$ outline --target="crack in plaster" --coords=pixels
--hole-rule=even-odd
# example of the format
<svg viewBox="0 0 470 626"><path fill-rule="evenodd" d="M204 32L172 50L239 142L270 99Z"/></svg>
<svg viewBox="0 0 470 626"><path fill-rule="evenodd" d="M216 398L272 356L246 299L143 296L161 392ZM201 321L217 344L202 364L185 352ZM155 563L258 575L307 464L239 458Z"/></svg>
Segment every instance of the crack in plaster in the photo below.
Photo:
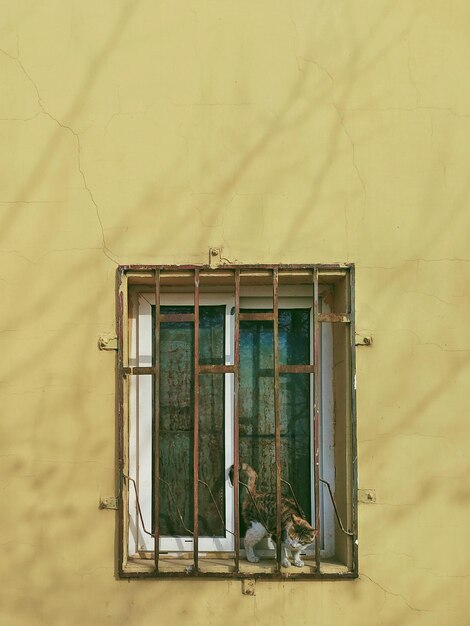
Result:
<svg viewBox="0 0 470 626"><path fill-rule="evenodd" d="M415 291L407 291L406 293L414 294L429 297L434 299L444 304L452 306L455 304L451 302L443 299L434 294L424 292L417 290L413 290Z"/></svg>
<svg viewBox="0 0 470 626"><path fill-rule="evenodd" d="M458 349L450 349L446 348L440 344L435 342L423 342L418 334L414 331L410 329L400 329L405 332L408 332L414 336L418 341L418 346L433 346L438 348L444 352L469 352L470 348Z"/></svg>
<svg viewBox="0 0 470 626"><path fill-rule="evenodd" d="M121 108L121 102L120 98L119 93L117 95L118 107L116 112L112 114L105 125L104 134L105 138L107 136L108 128L112 122L116 117L129 117L140 115L145 115L148 109L137 111L123 112Z"/></svg>
<svg viewBox="0 0 470 626"><path fill-rule="evenodd" d="M0 204L4 204L8 205L9 204L57 204L63 202L63 200L32 200L28 201L24 200L14 200L12 201L0 200Z"/></svg>
<svg viewBox="0 0 470 626"><path fill-rule="evenodd" d="M297 53L297 46L298 28L292 14L292 8L290 4L289 9L289 13L291 24L293 25L294 31L293 44L294 50L294 54L296 58L296 61L298 69L301 73L303 71L300 66L299 59L299 57Z"/></svg>
<svg viewBox="0 0 470 626"><path fill-rule="evenodd" d="M361 174L357 164L355 143L344 121L344 115L332 96L331 103L337 114L344 132L351 146L352 152L352 162L362 189L363 195L363 208L365 213L367 197L367 192L365 182ZM296 41L298 34L298 30L297 25L290 11L290 19L294 28L294 51L299 71L301 71L299 60L300 59L307 63L313 64L318 69L328 78L331 83L332 88L334 85L334 77L325 67L316 60L305 57L298 54ZM346 231L348 228L347 219L346 221Z"/></svg>
<svg viewBox="0 0 470 626"><path fill-rule="evenodd" d="M445 107L423 106L420 102L420 98L418 84L413 74L411 56L411 50L410 41L407 37L407 44L408 52L407 63L409 80L414 89L415 93L416 107L411 109L402 109L400 108L396 110L425 110L447 112L457 117L464 118L469 118L470 114L460 114L458 113L450 107Z"/></svg>
<svg viewBox="0 0 470 626"><path fill-rule="evenodd" d="M451 348L447 348L439 343L433 342L423 342L418 334L414 331L410 329L406 328L382 328L381 331L383 333L389 333L404 332L409 333L414 336L417 340L417 346L433 346L439 348L441 351L450 353L455 352L470 352L470 348L457 349ZM370 333L377 333L377 329L370 329Z"/></svg>
<svg viewBox="0 0 470 626"><path fill-rule="evenodd" d="M378 107L370 108L356 107L352 108L344 106L343 111L354 113L369 113L398 112L432 111L447 113L459 118L464 119L470 118L470 113L459 113L450 107L443 107L419 105L420 106L408 107Z"/></svg>
<svg viewBox="0 0 470 626"><path fill-rule="evenodd" d="M356 155L356 151L355 144L351 135L345 123L343 114L336 103L332 102L333 105L336 111L345 134L347 137L350 143L352 151L352 158L354 169L356 170L357 176L359 180L362 187L363 195L363 207L365 211L365 208L367 197L367 192L365 182L361 174L357 164Z"/></svg>
<svg viewBox="0 0 470 626"><path fill-rule="evenodd" d="M31 121L35 119L42 114L41 113L40 111L33 116L28 118L0 118L0 121L9 121L7 122L14 121L27 122Z"/></svg>
<svg viewBox="0 0 470 626"><path fill-rule="evenodd" d="M91 201L95 208L96 216L99 224L103 246L102 247L103 254L114 263L118 266L118 262L114 254L109 248L106 243L104 229L97 202L96 202L92 192L88 185L81 161L81 154L82 148L80 138L76 131L56 118L48 111L44 107L40 93L37 85L25 68L18 54L16 58L4 50L0 49L2 53L13 61L17 63L21 70L28 80L33 86L37 96L37 102L43 114L48 117L63 129L68 131L74 136L77 143L77 166L83 181L84 187L88 194Z"/></svg>
<svg viewBox="0 0 470 626"><path fill-rule="evenodd" d="M18 250L0 250L0 254L13 254L20 258L21 258L27 261L32 264L35 264L35 261L17 251Z"/></svg>
<svg viewBox="0 0 470 626"><path fill-rule="evenodd" d="M411 605L405 596L401 594L391 591L387 589L382 585L367 575L360 571L360 577L364 577L381 589L385 594L401 598L407 607L411 610L415 612L434 612L433 610L429 609L418 608Z"/></svg>
<svg viewBox="0 0 470 626"><path fill-rule="evenodd" d="M344 116L341 112L339 107L332 97L330 101L338 116L344 132L347 137L352 149L352 156L353 166L355 170L362 188L363 196L363 221L365 212L367 196L366 186L357 164L354 142L344 122ZM314 59L299 55L297 51L297 47L298 27L292 15L292 11L290 8L289 12L294 31L294 52L299 71L303 71L298 60L300 60L313 65L328 78L331 84L332 89L334 86L334 78L327 68ZM347 257L349 260L349 224L347 216L347 205L344 210Z"/></svg>

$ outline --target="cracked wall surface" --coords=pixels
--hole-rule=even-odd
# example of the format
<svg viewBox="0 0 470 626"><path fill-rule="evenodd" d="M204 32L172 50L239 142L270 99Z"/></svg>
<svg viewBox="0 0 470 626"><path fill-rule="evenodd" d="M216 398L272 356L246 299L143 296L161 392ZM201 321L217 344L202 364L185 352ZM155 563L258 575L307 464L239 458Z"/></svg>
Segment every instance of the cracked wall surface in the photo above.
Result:
<svg viewBox="0 0 470 626"><path fill-rule="evenodd" d="M92 2L73 0L3 1L0 19L0 284L3 293L0 311L0 465L2 477L0 622L7 625L200 624L391 625L460 626L468 623L470 490L468 486L470 430L468 418L470 259L469 237L470 85L463 70L470 51L468 2L403 0L325 1L131 0ZM377 502L359 505L359 580L344 582L258 584L255 597L241 596L239 582L123 582L114 578L115 520L113 512L98 510L99 497L115 493L115 386L113 354L97 350L97 337L115 329L115 269L118 263L206 263L209 247L222 247L224 258L245 263L356 262L357 331L374 339L373 347L357 349L359 487L375 489Z"/></svg>

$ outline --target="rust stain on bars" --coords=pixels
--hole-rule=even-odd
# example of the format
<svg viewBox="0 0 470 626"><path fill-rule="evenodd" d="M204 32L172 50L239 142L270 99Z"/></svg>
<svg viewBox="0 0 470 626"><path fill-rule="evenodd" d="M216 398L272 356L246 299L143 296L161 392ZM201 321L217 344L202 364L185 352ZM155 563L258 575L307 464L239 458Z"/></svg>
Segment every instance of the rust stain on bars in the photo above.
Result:
<svg viewBox="0 0 470 626"><path fill-rule="evenodd" d="M278 292L279 284L278 269L273 269L273 315L274 317L273 330L274 392L275 441L276 482L276 571L280 573L281 561L281 546L282 542L281 531L281 452L280 429L280 400L279 377L279 354L278 325Z"/></svg>
<svg viewBox="0 0 470 626"><path fill-rule="evenodd" d="M350 322L350 316L332 313L318 313L318 322L341 323L346 323Z"/></svg>
<svg viewBox="0 0 470 626"><path fill-rule="evenodd" d="M317 570L320 571L320 499L319 476L319 432L320 410L320 395L319 372L319 343L320 337L319 314L319 298L318 269L315 267L313 275L313 303L314 325L314 457L313 461L314 465L314 490L315 520L314 525L317 532L317 536L315 542L315 557Z"/></svg>
<svg viewBox="0 0 470 626"><path fill-rule="evenodd" d="M210 273L218 273L222 270L239 270L244 271L271 270L275 269L282 271L308 270L309 269L314 270L320 267L322 272L354 268L354 263L331 263L329 264L229 264L225 264L219 268L214 268L207 264L183 264L179 265L161 264L157 265L135 264L126 264L118 266L118 271L147 271L152 272L156 269L164 271L173 272L183 270L193 271L196 269Z"/></svg>
<svg viewBox="0 0 470 626"><path fill-rule="evenodd" d="M159 570L159 516L160 512L159 501L160 477L159 451L160 435L160 344L160 271L155 268L155 325L153 339L153 362L155 370L153 382L154 389L153 398L154 438L154 448L155 452L154 463L154 547L155 569L157 574Z"/></svg>
<svg viewBox="0 0 470 626"><path fill-rule="evenodd" d="M194 563L195 572L199 570L198 556L199 534L199 435L199 337L199 269L195 269L194 272L194 416L193 453L194 475L193 479L194 521L193 525L194 531L193 545Z"/></svg>
<svg viewBox="0 0 470 626"><path fill-rule="evenodd" d="M270 312L264 313L240 313L240 318L239 316L240 321L272 321L274 318L274 314Z"/></svg>
<svg viewBox="0 0 470 626"><path fill-rule="evenodd" d="M240 270L236 268L234 277L235 285L235 297L234 360L235 375L234 376L234 420L233 443L234 449L233 453L234 471L234 482L233 486L234 494L234 520L235 564L234 573L239 573L240 561L240 530L239 507L239 379L240 373L239 369L240 353L239 349L240 331L239 327L240 315Z"/></svg>

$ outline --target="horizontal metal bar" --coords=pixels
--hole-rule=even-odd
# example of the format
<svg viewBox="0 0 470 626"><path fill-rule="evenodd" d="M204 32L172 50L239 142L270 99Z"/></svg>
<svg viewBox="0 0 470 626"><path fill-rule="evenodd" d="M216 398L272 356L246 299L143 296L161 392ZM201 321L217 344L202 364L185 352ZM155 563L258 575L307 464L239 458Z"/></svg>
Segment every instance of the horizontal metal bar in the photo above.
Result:
<svg viewBox="0 0 470 626"><path fill-rule="evenodd" d="M252 313L244 313L240 312L239 319L241 321L274 321L274 312Z"/></svg>
<svg viewBox="0 0 470 626"><path fill-rule="evenodd" d="M343 323L350 323L350 315L343 315L332 313L318 313L318 321L321 322L334 323L338 322Z"/></svg>
<svg viewBox="0 0 470 626"><path fill-rule="evenodd" d="M348 269L354 267L354 263L332 263L328 264L281 264L277 265L269 264L224 264L216 268L212 267L208 264L156 265L132 264L118 266L117 271L153 271L156 269L171 271L190 270L197 268L206 271L217 272L231 269L244 271L245 270L269 270L276 269L288 271L293 270L318 269L319 271L328 270Z"/></svg>
<svg viewBox="0 0 470 626"><path fill-rule="evenodd" d="M199 373L202 374L230 373L235 373L235 365L199 365Z"/></svg>
<svg viewBox="0 0 470 626"><path fill-rule="evenodd" d="M178 314L160 314L160 323L165 323L186 322L194 322L195 317L194 314L188 313L182 313Z"/></svg>
<svg viewBox="0 0 470 626"><path fill-rule="evenodd" d="M325 580L338 580L355 579L359 575L355 572L335 573L314 571L310 573L305 573L275 572L271 573L251 572L214 572L194 571L190 562L186 570L178 572L173 571L169 572L156 571L142 572L127 572L121 569L120 578L134 578L138 579L153 578L197 578L234 579L248 579L285 580L306 580L310 579Z"/></svg>
<svg viewBox="0 0 470 626"><path fill-rule="evenodd" d="M124 375L151 375L156 374L157 368L152 366L145 367L141 366L137 366L133 367L122 367L122 371Z"/></svg>
<svg viewBox="0 0 470 626"><path fill-rule="evenodd" d="M234 365L199 365L199 373L202 374L230 373L234 373L235 370ZM131 366L122 368L123 374L128 375L154 375L156 372L156 368L151 366L145 367L141 366L137 366L133 367Z"/></svg>
<svg viewBox="0 0 470 626"><path fill-rule="evenodd" d="M314 365L293 365L279 364L279 371L281 374L286 373L314 373Z"/></svg>

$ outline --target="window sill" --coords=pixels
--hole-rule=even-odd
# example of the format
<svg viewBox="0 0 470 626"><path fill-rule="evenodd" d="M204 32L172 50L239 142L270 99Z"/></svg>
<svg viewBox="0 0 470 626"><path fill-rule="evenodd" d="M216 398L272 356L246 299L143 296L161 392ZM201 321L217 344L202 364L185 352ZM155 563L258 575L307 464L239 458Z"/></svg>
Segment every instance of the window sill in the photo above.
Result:
<svg viewBox="0 0 470 626"><path fill-rule="evenodd" d="M281 567L281 572L277 574L274 559L263 559L258 563L251 563L240 557L240 571L235 573L232 555L212 555L208 554L199 556L199 572L194 572L192 566L192 554L182 556L160 555L159 564L159 572L156 573L153 559L137 556L129 557L128 561L122 572L122 577L127 578L157 577L162 578L180 577L251 578L271 578L292 579L315 578L336 578L340 579L356 577L345 565L331 559L321 561L319 573L313 559L304 558L305 565L299 568L292 565L288 568Z"/></svg>

